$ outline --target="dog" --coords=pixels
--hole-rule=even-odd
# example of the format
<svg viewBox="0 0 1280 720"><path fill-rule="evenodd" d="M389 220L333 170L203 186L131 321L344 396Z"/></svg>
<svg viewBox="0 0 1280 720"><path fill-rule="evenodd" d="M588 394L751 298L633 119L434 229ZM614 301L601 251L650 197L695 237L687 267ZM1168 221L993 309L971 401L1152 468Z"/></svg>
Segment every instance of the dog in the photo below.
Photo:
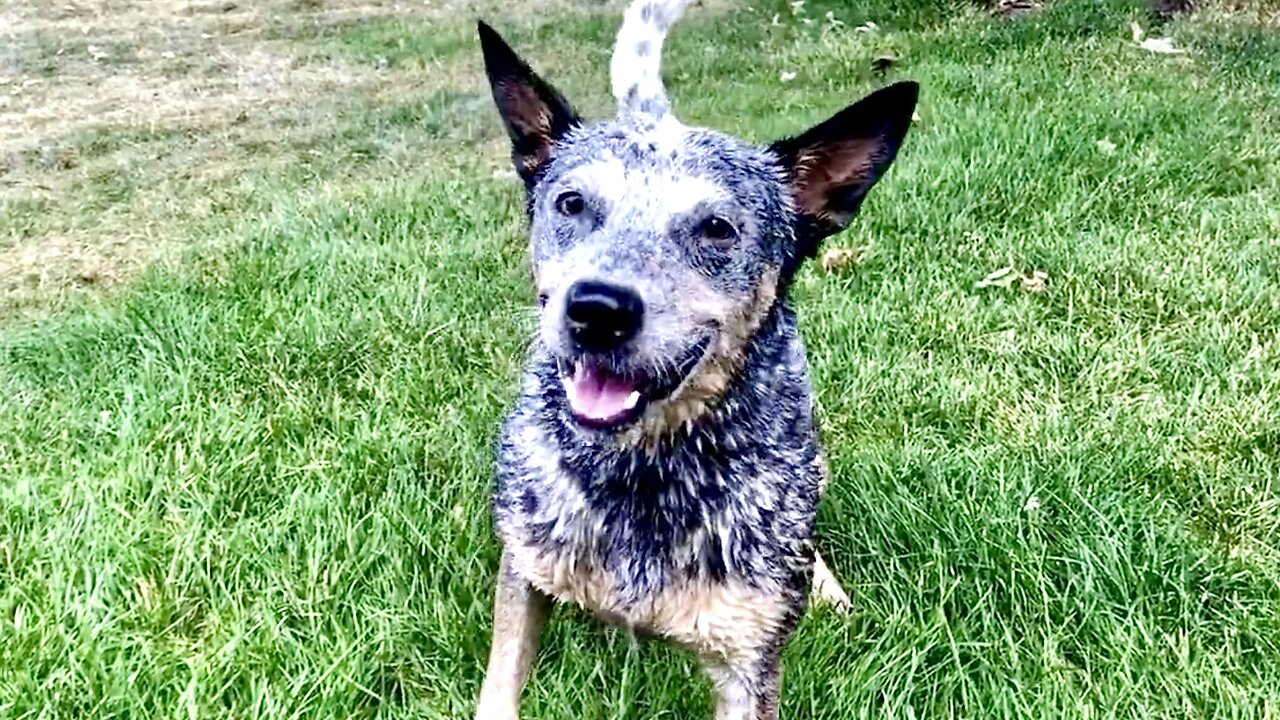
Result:
<svg viewBox="0 0 1280 720"><path fill-rule="evenodd" d="M492 95L512 144L513 165L524 186L539 321L517 399L501 430L492 511L502 549L495 596L493 641L476 713L477 720L514 720L549 606L556 601L575 604L609 621L696 652L715 689L717 720L764 720L778 718L782 650L813 597L843 605L847 598L814 548L815 513L827 474L817 435L806 360L788 290L803 262L815 255L823 239L844 229L895 157L911 123L919 86L909 81L882 88L800 134L761 148L713 130L685 126L673 116L660 73L660 53L669 28L683 13L687 0L640 0L627 7L610 66L617 117L587 124L553 86L533 71L489 25L479 22L478 33Z"/></svg>

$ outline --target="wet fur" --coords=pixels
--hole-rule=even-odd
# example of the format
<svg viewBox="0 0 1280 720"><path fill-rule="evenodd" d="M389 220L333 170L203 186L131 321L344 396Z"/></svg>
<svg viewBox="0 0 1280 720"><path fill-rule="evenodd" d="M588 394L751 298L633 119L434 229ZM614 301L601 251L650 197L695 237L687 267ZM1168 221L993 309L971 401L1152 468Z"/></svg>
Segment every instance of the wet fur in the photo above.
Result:
<svg viewBox="0 0 1280 720"><path fill-rule="evenodd" d="M479 29L495 100L512 138L513 162L524 180L541 320L514 407L501 430L493 511L503 550L496 600L494 645L476 717L514 719L548 599L574 603L605 619L669 640L698 653L718 693L716 719L769 720L777 717L781 677L779 656L814 591L840 604L848 600L813 549L814 517L827 478L815 428L805 355L787 290L796 269L824 237L843 228L896 153L915 103L915 85L885 89L804 134L761 149L716 132L682 125L670 114L655 58L667 29L686 4L680 0L633 3L621 32L613 66L620 113L615 120L588 125L485 24ZM620 373L668 371L692 352L705 348L677 388L623 427L607 431L584 429L567 410L563 364L577 351L564 326L566 288L579 279L601 279L634 289L644 300L644 328L629 346L600 360ZM708 240L704 228L710 215L729 221L737 231L731 246ZM579 193L586 209L569 217L558 209L565 193Z"/></svg>

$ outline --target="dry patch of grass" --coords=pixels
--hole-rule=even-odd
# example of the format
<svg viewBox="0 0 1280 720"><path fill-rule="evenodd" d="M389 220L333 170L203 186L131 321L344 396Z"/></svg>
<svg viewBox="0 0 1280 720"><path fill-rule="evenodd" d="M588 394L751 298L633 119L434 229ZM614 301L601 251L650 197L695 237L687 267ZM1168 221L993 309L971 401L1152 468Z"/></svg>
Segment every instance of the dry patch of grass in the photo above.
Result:
<svg viewBox="0 0 1280 720"><path fill-rule="evenodd" d="M332 183L353 172L407 173L424 160L458 153L458 141L487 141L494 128L475 120L488 110L476 57L466 52L429 53L396 63L330 47L331 37L366 27L432 28L424 35L449 39L458 51L475 13L502 13L497 3L294 0L88 1L41 0L0 9L0 315L44 311L83 289L110 287L157 260L174 257L192 242L191 223L251 215L285 194L316 183ZM563 0L522 5L520 15L529 19Z"/></svg>
<svg viewBox="0 0 1280 720"><path fill-rule="evenodd" d="M230 1L181 3L128 1L74 4L50 2L22 6L4 19L10 48L1 71L7 92L0 96L0 149L28 147L76 130L105 125L139 127L220 125L234 120L248 109L296 103L323 94L375 84L380 80L373 69L336 61L313 67L299 63L295 48L270 38L270 31L282 25L345 19L413 15L412 5L359 3L328 8L287 0L247 3Z"/></svg>
<svg viewBox="0 0 1280 720"><path fill-rule="evenodd" d="M1280 0L1199 0L1195 5L1195 9L1202 14L1215 18L1225 18L1258 24L1280 27Z"/></svg>

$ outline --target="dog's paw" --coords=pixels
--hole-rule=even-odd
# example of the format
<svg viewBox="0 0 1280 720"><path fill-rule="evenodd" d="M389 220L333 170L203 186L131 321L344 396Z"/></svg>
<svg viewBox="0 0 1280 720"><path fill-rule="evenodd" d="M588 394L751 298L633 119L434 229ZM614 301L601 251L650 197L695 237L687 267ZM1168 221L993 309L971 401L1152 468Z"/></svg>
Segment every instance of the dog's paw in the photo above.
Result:
<svg viewBox="0 0 1280 720"><path fill-rule="evenodd" d="M849 614L852 610L852 602L822 558L818 556L815 561L811 598L812 604L828 606L842 614Z"/></svg>
<svg viewBox="0 0 1280 720"><path fill-rule="evenodd" d="M852 612L852 603L848 595L838 584L829 583L819 587L816 583L812 593L812 600L815 605L827 606L841 614L847 615Z"/></svg>

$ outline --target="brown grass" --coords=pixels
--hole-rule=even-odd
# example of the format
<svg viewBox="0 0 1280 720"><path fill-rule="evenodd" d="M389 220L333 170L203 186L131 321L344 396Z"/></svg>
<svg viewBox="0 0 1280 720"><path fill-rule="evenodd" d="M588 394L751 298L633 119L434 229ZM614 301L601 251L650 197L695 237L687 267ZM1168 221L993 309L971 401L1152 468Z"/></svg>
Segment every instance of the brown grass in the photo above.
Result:
<svg viewBox="0 0 1280 720"><path fill-rule="evenodd" d="M1196 0L1194 6L1196 11L1211 17L1226 18L1271 26L1280 27L1280 0Z"/></svg>
<svg viewBox="0 0 1280 720"><path fill-rule="evenodd" d="M209 225L267 212L275 201L361 177L411 177L429 156L434 163L479 156L494 174L509 174L505 144L490 108L478 58L471 52L390 63L333 47L332 37L369 23L419 23L459 35L475 17L491 17L505 25L535 23L562 14L619 12L626 1L531 0L516 7L502 0L31 0L0 5L0 316L46 312L71 296L115 286L156 261L181 257L186 249L217 234ZM432 130L396 124L396 112L441 114ZM533 50L540 67L582 67L585 61L577 55L554 58ZM725 11L727 0L702 0L698 13ZM594 112L594 98L582 97L582 110Z"/></svg>
<svg viewBox="0 0 1280 720"><path fill-rule="evenodd" d="M458 13L457 3L295 0L214 1L114 0L69 3L63 0L7 3L0 11L0 150L0 316L21 309L46 309L77 289L109 287L172 251L191 235L177 230L213 214L212 205L240 192L247 176L281 175L316 162L316 155L343 151L333 143L342 131L340 116L343 108L420 100L446 89L476 91L473 63L437 63L432 67L385 67L332 53L317 59L304 42L293 40L309 28L331 28L374 20L400 19L426 23L444 22Z"/></svg>
<svg viewBox="0 0 1280 720"><path fill-rule="evenodd" d="M246 109L295 104L339 92L396 85L407 80L376 66L333 59L319 64L303 59L289 36L299 27L325 27L390 18L416 20L427 24L458 21L489 9L509 16L510 10L495 2L308 0L107 0L73 3L62 0L33 0L0 10L0 40L13 48L0 58L0 152L37 145L43 140L83 128L107 125L154 128L176 123L184 127L223 124L240 116ZM561 5L583 7L567 0L544 0L520 3L520 14L535 16Z"/></svg>
<svg viewBox="0 0 1280 720"><path fill-rule="evenodd" d="M283 104L377 81L371 69L336 63L326 67L304 67L286 43L269 39L268 32L281 23L315 21L317 15L332 22L333 17L382 17L397 10L393 5L364 3L320 12L291 12L299 3L279 0L239 4L231 1L183 3L162 1L117 0L99 3L34 2L7 12L5 36L13 48L4 81L9 90L0 104L0 151L21 148L86 127L113 125L153 128L175 123L185 126L217 125L235 119L245 108Z"/></svg>

